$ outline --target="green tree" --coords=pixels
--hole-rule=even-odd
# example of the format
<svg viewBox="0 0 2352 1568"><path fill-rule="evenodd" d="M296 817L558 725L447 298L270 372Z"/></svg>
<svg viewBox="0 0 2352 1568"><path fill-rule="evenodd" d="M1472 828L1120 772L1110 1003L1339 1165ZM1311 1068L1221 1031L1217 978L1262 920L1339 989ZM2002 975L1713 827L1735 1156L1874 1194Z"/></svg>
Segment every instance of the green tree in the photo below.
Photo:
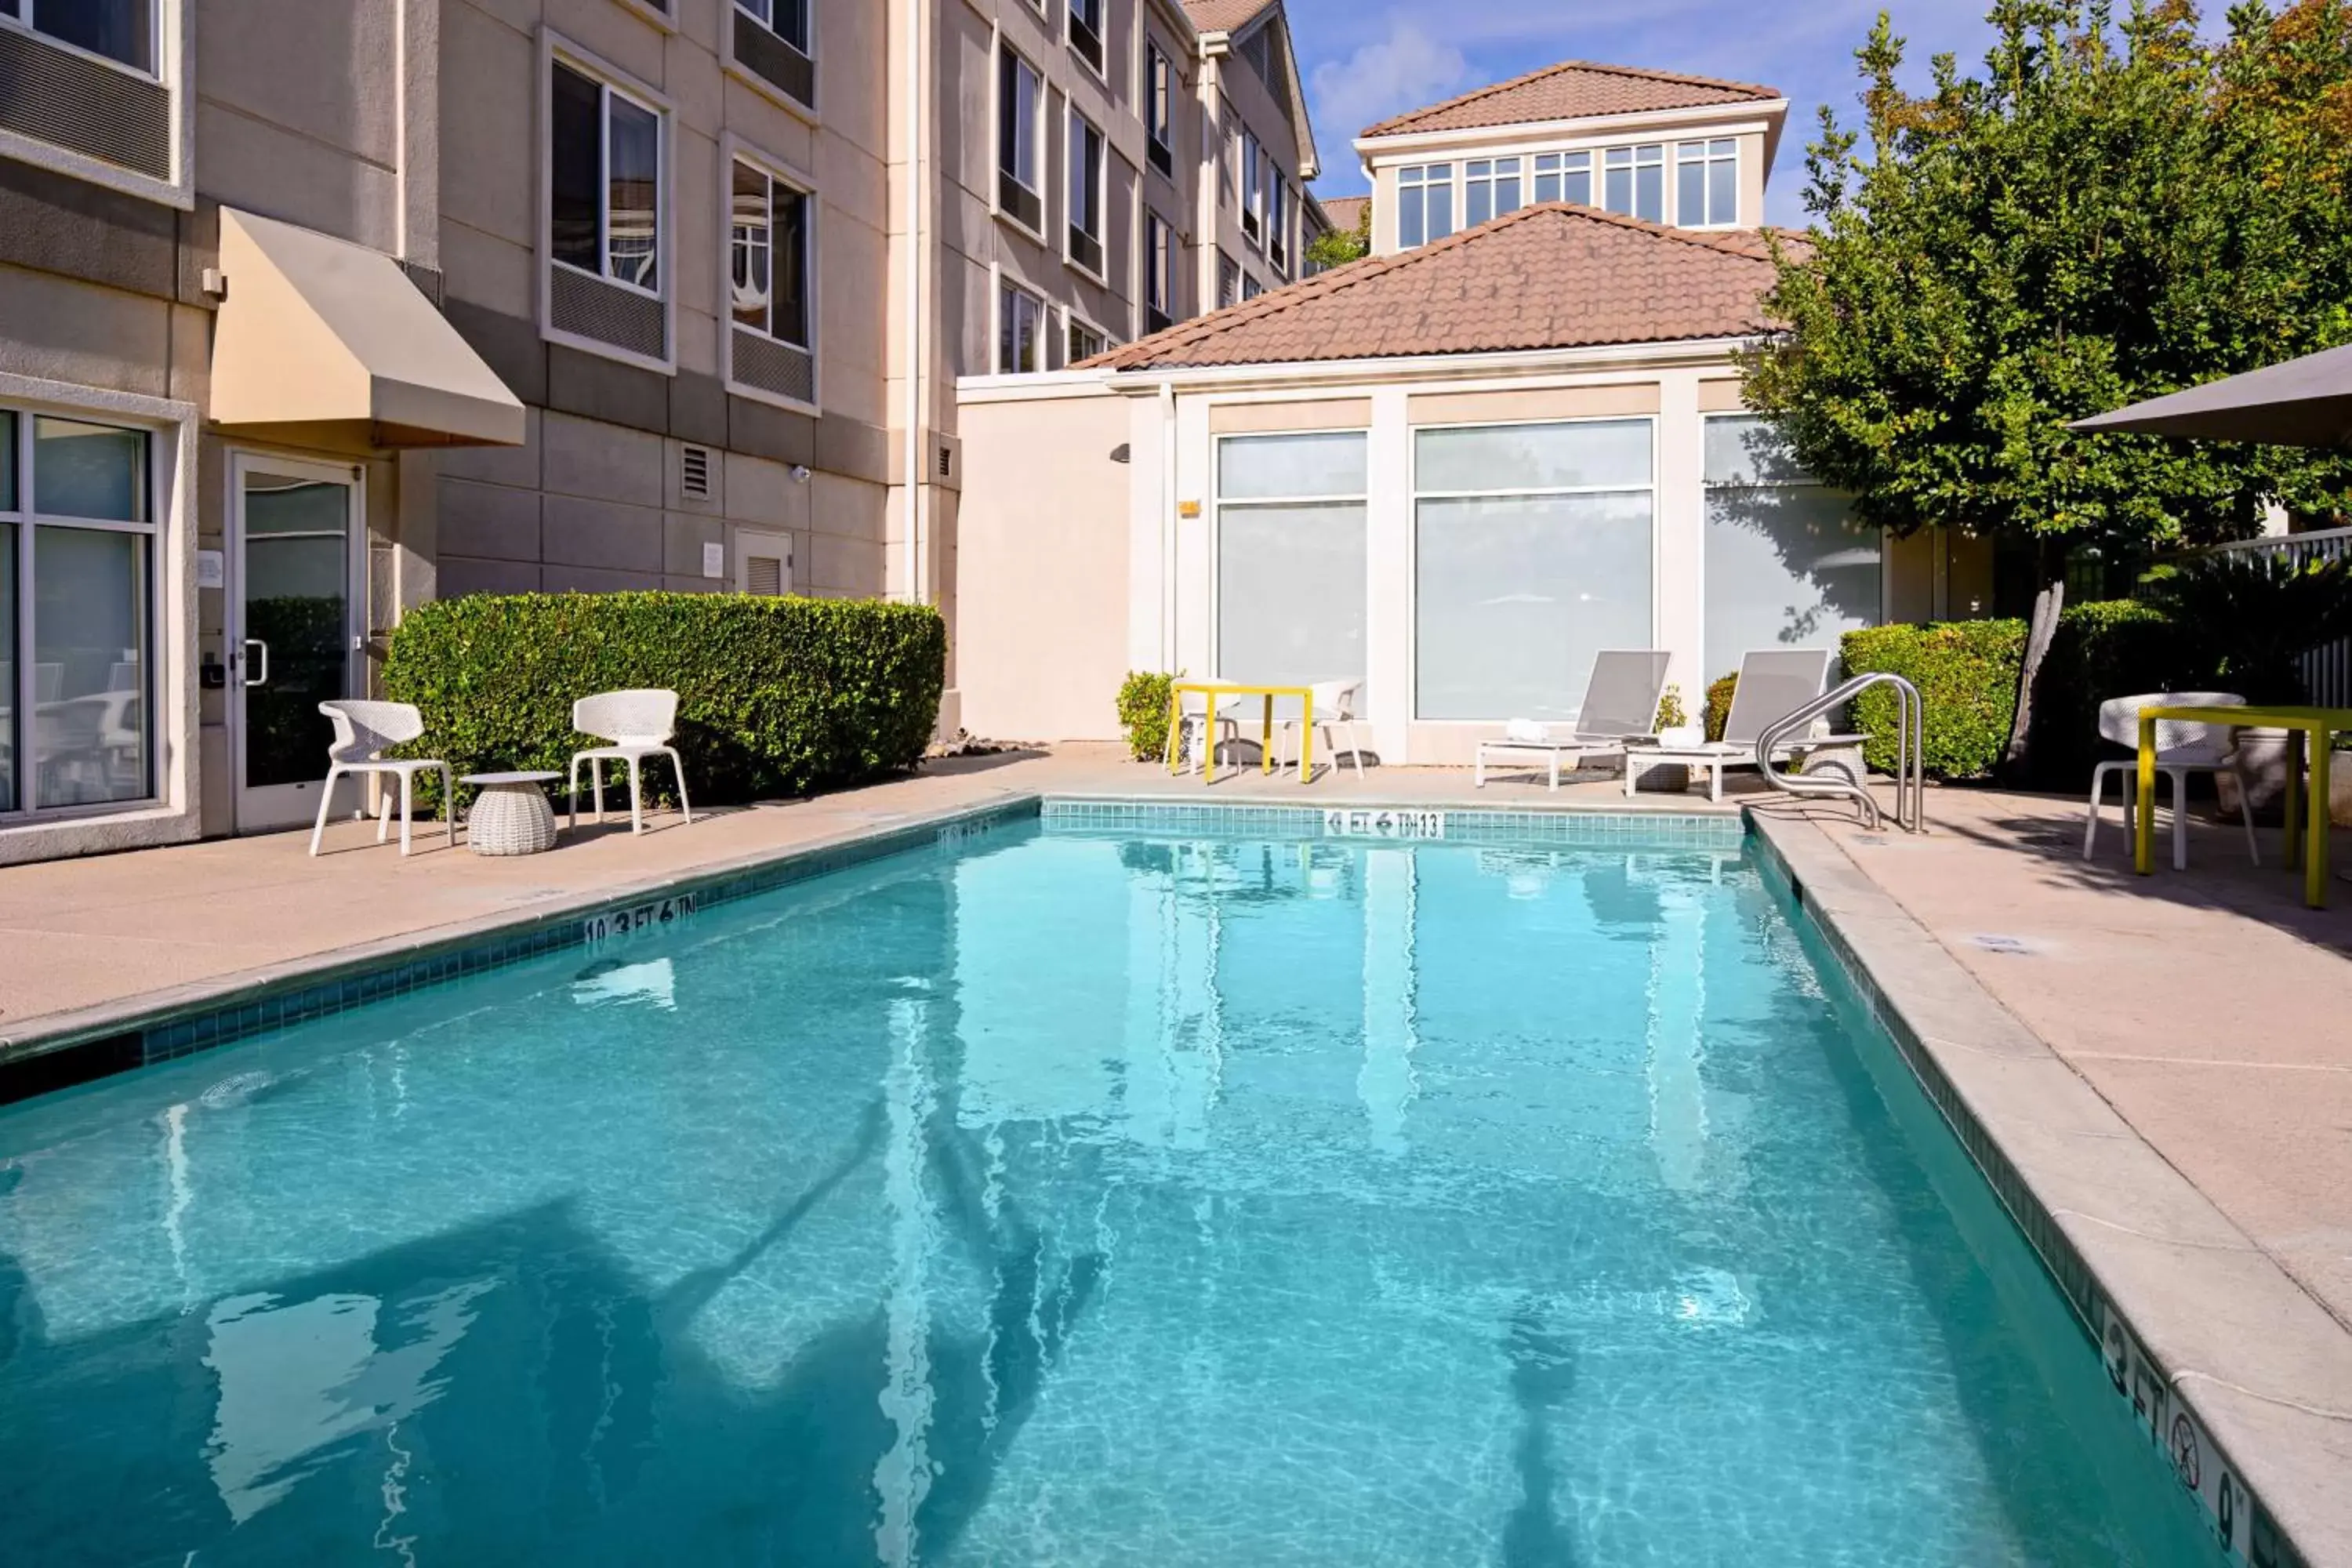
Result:
<svg viewBox="0 0 2352 1568"><path fill-rule="evenodd" d="M2305 0L2276 15L2256 2L2235 6L2219 42L2203 41L2188 4L2139 5L2118 21L2106 5L2064 0L1998 0L1987 16L1997 37L1978 77L1937 56L1929 91L1915 97L1896 85L1904 48L1884 14L1859 51L1864 128L1851 132L1826 109L1808 158L1809 236L1776 246L1778 278L1766 309L1784 329L1748 357L1749 403L1774 419L1806 468L1853 494L1859 516L1903 533L1935 524L2032 543L2037 589L2007 762L2023 764L2032 683L2063 608L2065 556L2083 543L2137 552L2246 536L2272 500L2301 512L2340 512L2352 488L2352 461L2327 451L2071 432L2071 419L2352 340L2352 26L2346 0Z"/></svg>
<svg viewBox="0 0 2352 1568"><path fill-rule="evenodd" d="M1367 200L1356 228L1343 230L1334 228L1319 235L1307 246L1306 257L1315 268L1327 270L1360 258L1370 252L1369 228L1371 205Z"/></svg>

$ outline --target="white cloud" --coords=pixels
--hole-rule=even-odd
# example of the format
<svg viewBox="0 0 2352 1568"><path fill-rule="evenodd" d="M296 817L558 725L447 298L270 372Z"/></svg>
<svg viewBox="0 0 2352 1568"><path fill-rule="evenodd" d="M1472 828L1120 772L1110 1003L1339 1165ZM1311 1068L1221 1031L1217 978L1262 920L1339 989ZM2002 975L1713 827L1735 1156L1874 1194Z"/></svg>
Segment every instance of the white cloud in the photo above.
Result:
<svg viewBox="0 0 2352 1568"><path fill-rule="evenodd" d="M1433 39L1419 26L1401 17L1391 18L1387 37L1360 46L1346 59L1323 61L1313 68L1310 80L1315 119L1328 135L1350 141L1360 130L1391 114L1450 97L1472 85L1468 63L1459 49Z"/></svg>

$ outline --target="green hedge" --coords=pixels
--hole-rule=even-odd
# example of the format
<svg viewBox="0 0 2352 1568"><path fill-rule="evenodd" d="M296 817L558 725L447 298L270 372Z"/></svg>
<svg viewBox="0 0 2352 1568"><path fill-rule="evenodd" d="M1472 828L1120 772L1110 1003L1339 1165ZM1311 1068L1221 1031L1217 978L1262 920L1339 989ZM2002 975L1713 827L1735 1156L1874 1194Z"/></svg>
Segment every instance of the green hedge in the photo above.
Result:
<svg viewBox="0 0 2352 1568"><path fill-rule="evenodd" d="M425 604L407 613L393 637L385 668L386 695L421 709L426 727L419 752L446 759L457 773L510 769L565 770L573 749L588 743L571 729L571 706L575 698L610 689L666 687L680 693L677 741L695 801L719 805L813 792L909 768L921 757L934 731L944 681L946 626L935 608L870 601L641 592L591 595L477 595Z"/></svg>
<svg viewBox="0 0 2352 1568"><path fill-rule="evenodd" d="M1923 763L1927 773L1943 779L1962 779L1987 776L2000 759L2015 713L2017 677L2022 653L2024 623L2014 620L1987 620L1920 626L1893 625L1849 632L1843 638L1843 662L1847 676L1885 671L1907 678L1920 691L1925 719ZM1874 737L1864 752L1872 769L1891 773L1895 766L1896 693L1880 686L1865 692L1852 704L1853 727Z"/></svg>

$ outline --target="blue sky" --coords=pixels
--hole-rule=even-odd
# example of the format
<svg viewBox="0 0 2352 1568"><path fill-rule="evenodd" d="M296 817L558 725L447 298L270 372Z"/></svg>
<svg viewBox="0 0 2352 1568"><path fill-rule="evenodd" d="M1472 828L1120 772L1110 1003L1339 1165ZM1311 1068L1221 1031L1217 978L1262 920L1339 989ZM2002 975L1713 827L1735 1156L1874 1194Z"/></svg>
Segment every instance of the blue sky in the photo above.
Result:
<svg viewBox="0 0 2352 1568"><path fill-rule="evenodd" d="M1803 147L1812 133L1818 104L1829 100L1849 122L1859 118L1853 56L1884 4L1910 46L1906 75L1923 83L1931 53L1949 49L1973 67L1990 41L1983 0L1286 0L1326 173L1314 187L1323 195L1352 194L1366 188L1350 145L1356 132L1382 117L1566 58L1580 58L1762 82L1780 89L1791 101L1788 128L1768 192L1768 216L1777 223L1802 223Z"/></svg>

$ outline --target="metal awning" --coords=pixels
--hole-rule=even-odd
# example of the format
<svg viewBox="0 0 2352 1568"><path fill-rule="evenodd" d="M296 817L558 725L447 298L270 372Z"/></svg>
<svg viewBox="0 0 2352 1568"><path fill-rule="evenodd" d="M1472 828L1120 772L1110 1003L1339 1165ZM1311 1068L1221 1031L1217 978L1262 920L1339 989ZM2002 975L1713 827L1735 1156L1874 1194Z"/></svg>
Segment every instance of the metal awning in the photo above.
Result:
<svg viewBox="0 0 2352 1568"><path fill-rule="evenodd" d="M526 437L524 406L388 256L306 228L226 208L221 209L220 258L226 292L216 322L212 365L210 417L223 426L334 432L370 447L522 444Z"/></svg>
<svg viewBox="0 0 2352 1568"><path fill-rule="evenodd" d="M2090 431L2116 431L2306 447L2352 447L2352 345L2325 351L2074 422L2070 428Z"/></svg>

